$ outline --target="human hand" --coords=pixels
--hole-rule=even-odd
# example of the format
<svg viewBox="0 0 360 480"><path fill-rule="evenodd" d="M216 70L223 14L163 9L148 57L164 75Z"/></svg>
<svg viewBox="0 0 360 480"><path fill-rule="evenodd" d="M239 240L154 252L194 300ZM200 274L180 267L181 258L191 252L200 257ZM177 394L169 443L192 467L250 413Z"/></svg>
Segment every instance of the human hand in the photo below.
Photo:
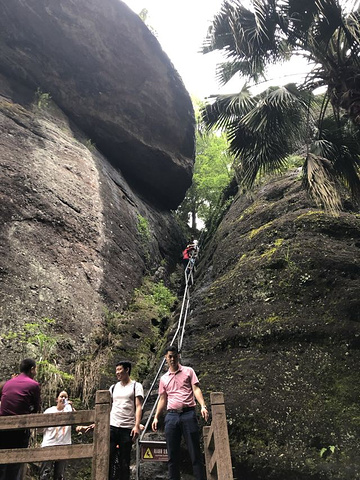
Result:
<svg viewBox="0 0 360 480"><path fill-rule="evenodd" d="M136 426L132 429L130 436L132 437L133 442L136 440L140 433L140 428Z"/></svg>
<svg viewBox="0 0 360 480"><path fill-rule="evenodd" d="M88 433L89 431L94 429L95 425L96 424L90 424L92 425L84 426L77 426L76 428L76 432L79 434Z"/></svg>
<svg viewBox="0 0 360 480"><path fill-rule="evenodd" d="M205 421L207 421L209 417L209 414L206 406L204 404L201 408L201 412L202 418L204 418Z"/></svg>
<svg viewBox="0 0 360 480"><path fill-rule="evenodd" d="M154 432L157 431L158 423L158 419L155 417L152 423L152 429Z"/></svg>

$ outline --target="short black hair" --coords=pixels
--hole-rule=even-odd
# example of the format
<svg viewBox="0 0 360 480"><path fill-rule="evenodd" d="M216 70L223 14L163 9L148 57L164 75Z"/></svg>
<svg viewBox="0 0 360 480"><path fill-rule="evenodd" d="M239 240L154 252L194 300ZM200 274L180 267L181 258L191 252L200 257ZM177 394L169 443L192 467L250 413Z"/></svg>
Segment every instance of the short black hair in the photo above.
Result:
<svg viewBox="0 0 360 480"><path fill-rule="evenodd" d="M168 345L170 346L166 347L165 351L165 355L169 352L170 352L174 353L179 354L179 351L176 345Z"/></svg>
<svg viewBox="0 0 360 480"><path fill-rule="evenodd" d="M27 359L23 359L20 365L20 372L23 373L28 374L34 366L35 367L36 367L36 363L34 359L30 358L25 358Z"/></svg>
<svg viewBox="0 0 360 480"><path fill-rule="evenodd" d="M62 392L65 392L68 396L69 398L69 395L67 391L68 390L61 389L63 390L59 390L56 398L58 398Z"/></svg>
<svg viewBox="0 0 360 480"><path fill-rule="evenodd" d="M116 364L116 368L118 366L123 366L124 369L128 369L129 376L131 374L131 370L132 366L131 362L127 360L121 360Z"/></svg>

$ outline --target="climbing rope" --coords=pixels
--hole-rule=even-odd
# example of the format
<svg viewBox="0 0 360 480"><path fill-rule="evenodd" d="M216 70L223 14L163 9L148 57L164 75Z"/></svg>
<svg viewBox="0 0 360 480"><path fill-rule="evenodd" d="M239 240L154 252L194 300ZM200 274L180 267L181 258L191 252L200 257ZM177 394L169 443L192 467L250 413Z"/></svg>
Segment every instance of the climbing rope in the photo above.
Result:
<svg viewBox="0 0 360 480"><path fill-rule="evenodd" d="M170 343L172 346L177 340L177 347L179 352L181 352L184 338L185 330L190 304L190 288L194 283L195 264L199 253L199 247L197 246L191 253L191 255L184 271L185 286L184 291L180 314L175 333L174 334ZM140 445L144 442L144 437L147 431L159 401L159 394L157 397L152 408L140 437L136 445L136 480L140 480L140 464L141 460L140 455ZM152 383L145 397L143 404L143 411L153 391L165 364L165 358L163 358Z"/></svg>

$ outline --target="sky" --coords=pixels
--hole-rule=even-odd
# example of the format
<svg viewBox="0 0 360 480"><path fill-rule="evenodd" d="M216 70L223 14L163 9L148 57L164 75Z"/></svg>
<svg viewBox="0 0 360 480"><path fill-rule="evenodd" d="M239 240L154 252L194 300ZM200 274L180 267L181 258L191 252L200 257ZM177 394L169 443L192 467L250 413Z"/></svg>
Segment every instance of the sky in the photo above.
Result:
<svg viewBox="0 0 360 480"><path fill-rule="evenodd" d="M157 32L157 39L179 73L188 91L192 95L202 98L219 91L215 78L216 63L222 58L218 55L210 54L204 55L199 53L208 28L214 16L220 9L223 0L123 0L135 13L139 13L145 7L148 11L147 23Z"/></svg>
<svg viewBox="0 0 360 480"><path fill-rule="evenodd" d="M148 11L147 23L156 31L159 42L179 73L190 95L202 99L221 93L238 93L245 81L239 78L230 81L224 88L218 85L215 77L216 65L223 60L219 52L214 52L204 55L199 51L206 36L207 30L216 14L220 11L222 0L122 0L137 14L145 7ZM269 78L274 79L269 83L278 85L288 83L298 78L299 74L306 72L306 65L298 60L294 60L288 67L276 67L269 71Z"/></svg>

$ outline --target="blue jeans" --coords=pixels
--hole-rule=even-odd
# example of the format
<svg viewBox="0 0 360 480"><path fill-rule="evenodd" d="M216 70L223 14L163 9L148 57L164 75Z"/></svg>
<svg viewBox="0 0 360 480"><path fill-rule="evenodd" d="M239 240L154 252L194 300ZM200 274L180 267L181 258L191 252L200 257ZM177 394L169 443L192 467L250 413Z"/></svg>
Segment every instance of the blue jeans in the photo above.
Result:
<svg viewBox="0 0 360 480"><path fill-rule="evenodd" d="M205 480L203 460L200 448L200 439L198 423L194 409L183 413L179 413L167 412L165 419L165 433L169 460L168 461L168 468L169 480L180 480L180 467L179 463L180 457L180 447L181 437L183 436L187 446L191 460L193 469L193 473L196 480Z"/></svg>

